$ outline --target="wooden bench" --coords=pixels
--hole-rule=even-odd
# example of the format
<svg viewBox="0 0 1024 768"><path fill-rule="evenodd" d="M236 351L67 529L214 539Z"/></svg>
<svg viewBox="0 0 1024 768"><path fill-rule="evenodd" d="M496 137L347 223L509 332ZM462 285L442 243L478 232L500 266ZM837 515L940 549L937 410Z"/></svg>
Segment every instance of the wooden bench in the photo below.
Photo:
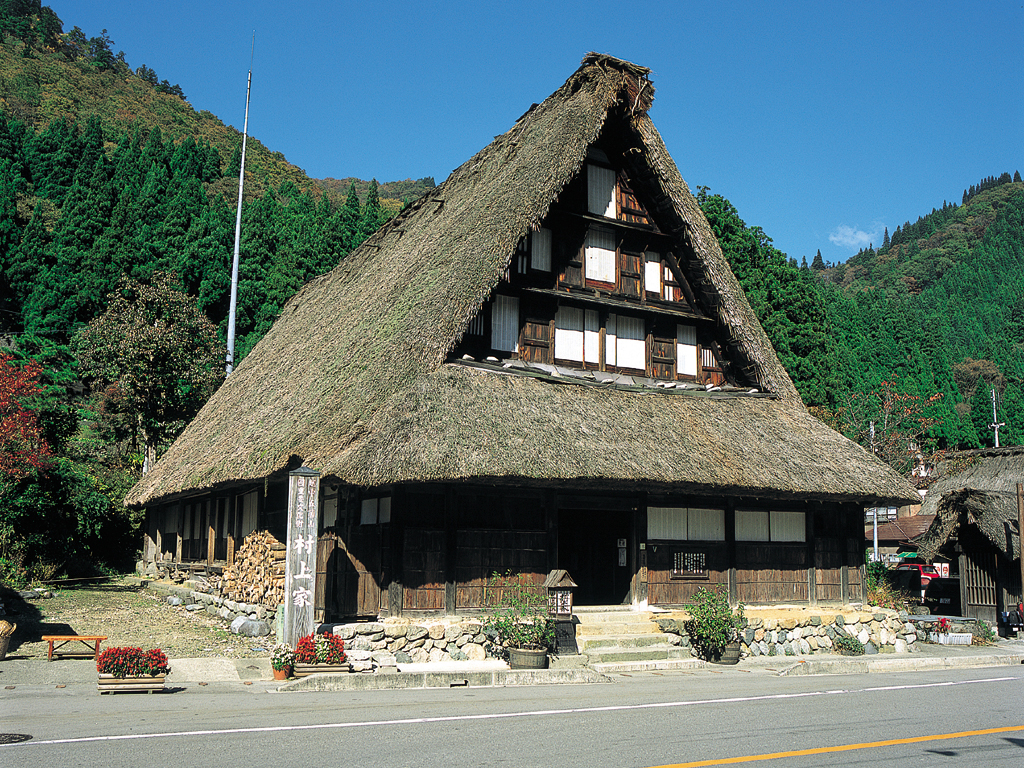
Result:
<svg viewBox="0 0 1024 768"><path fill-rule="evenodd" d="M55 653L61 656L67 655L84 656L85 652L80 650L64 651L59 650L70 642L82 642L97 662L100 652L100 645L108 636L55 635L42 636L42 640L48 641L48 661L52 661Z"/></svg>

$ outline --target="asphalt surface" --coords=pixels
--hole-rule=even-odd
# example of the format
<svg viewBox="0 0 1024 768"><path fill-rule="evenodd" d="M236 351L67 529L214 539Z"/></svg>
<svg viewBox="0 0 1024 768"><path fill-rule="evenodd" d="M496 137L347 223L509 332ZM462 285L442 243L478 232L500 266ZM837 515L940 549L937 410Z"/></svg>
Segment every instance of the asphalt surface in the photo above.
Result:
<svg viewBox="0 0 1024 768"><path fill-rule="evenodd" d="M710 668L724 669L695 659L673 661L618 663L586 667L581 657L564 657L553 660L551 669L531 671L509 670L506 664L496 660L400 665L396 673L325 674L281 682L274 681L269 659L192 658L170 660L171 672L166 681L167 687L177 690L204 686L213 683L270 687L282 691L317 691L543 685L612 682L616 677L648 672ZM798 657L751 657L742 660L735 668L776 676L856 674L1024 665L1024 639L1005 639L988 646L948 646L918 642L919 651L905 654L883 654L849 657L827 654ZM54 660L14 655L0 662L0 688L97 685L96 666L91 658Z"/></svg>

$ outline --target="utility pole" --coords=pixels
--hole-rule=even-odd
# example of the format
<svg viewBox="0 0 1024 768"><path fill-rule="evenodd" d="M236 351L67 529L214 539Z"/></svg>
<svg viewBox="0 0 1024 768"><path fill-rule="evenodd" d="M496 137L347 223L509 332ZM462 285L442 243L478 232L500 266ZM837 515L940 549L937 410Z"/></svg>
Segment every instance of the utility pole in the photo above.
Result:
<svg viewBox="0 0 1024 768"><path fill-rule="evenodd" d="M234 356L237 302L239 262L240 254L240 234L244 180L247 128L251 82L252 63L254 55L255 31L253 35L250 66L248 76L245 115L243 129L243 135L236 216L236 222L231 281L230 303L227 338L226 375L230 375L234 366Z"/></svg>
<svg viewBox="0 0 1024 768"><path fill-rule="evenodd" d="M994 429L995 437L995 448L1000 448L999 439L999 428L1005 426L1005 422L998 422L996 408L996 392L993 386L991 393L993 416L993 422L988 426Z"/></svg>

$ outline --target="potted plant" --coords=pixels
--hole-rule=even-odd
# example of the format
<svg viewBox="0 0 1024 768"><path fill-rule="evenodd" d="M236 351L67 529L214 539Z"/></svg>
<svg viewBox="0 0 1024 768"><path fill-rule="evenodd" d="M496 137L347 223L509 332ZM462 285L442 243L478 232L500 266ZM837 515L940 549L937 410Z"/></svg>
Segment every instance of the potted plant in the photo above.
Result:
<svg viewBox="0 0 1024 768"><path fill-rule="evenodd" d="M293 674L297 677L303 677L317 673L333 673L350 671L344 650L344 640L332 634L322 634L312 633L298 640L295 647L294 656Z"/></svg>
<svg viewBox="0 0 1024 768"><path fill-rule="evenodd" d="M547 600L524 582L523 575L507 571L503 576L495 571L485 588L485 603L496 603L494 611L484 622L484 632L508 659L511 669L542 669L547 667L549 651L555 642L555 622L548 614Z"/></svg>
<svg viewBox="0 0 1024 768"><path fill-rule="evenodd" d="M286 643L276 644L272 651L271 662L275 680L284 680L288 678L295 662L295 651Z"/></svg>
<svg viewBox="0 0 1024 768"><path fill-rule="evenodd" d="M972 633L955 633L950 631L951 627L949 620L945 617L940 617L929 635L929 641L946 645L970 645L972 641Z"/></svg>
<svg viewBox="0 0 1024 768"><path fill-rule="evenodd" d="M135 647L111 647L100 653L97 663L97 669L99 676L98 689L103 693L114 691L150 691L163 689L165 678L170 671L167 657L159 648L147 650Z"/></svg>
<svg viewBox="0 0 1024 768"><path fill-rule="evenodd" d="M733 610L724 591L701 587L684 607L689 617L684 621L684 628L688 635L695 653L702 659L716 663L735 664L739 662L739 631L746 626L742 602Z"/></svg>

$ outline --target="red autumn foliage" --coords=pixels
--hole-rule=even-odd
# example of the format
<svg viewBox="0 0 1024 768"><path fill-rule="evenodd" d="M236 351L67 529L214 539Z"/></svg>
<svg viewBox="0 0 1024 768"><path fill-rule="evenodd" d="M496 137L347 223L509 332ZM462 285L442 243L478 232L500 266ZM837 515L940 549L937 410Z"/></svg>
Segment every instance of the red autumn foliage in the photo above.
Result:
<svg viewBox="0 0 1024 768"><path fill-rule="evenodd" d="M26 401L41 391L38 379L42 369L37 362L31 361L23 367L13 364L10 354L2 353L0 357L0 479L18 480L26 476L33 470L42 470L48 466L51 456L51 451L44 438L35 412L25 406Z"/></svg>

